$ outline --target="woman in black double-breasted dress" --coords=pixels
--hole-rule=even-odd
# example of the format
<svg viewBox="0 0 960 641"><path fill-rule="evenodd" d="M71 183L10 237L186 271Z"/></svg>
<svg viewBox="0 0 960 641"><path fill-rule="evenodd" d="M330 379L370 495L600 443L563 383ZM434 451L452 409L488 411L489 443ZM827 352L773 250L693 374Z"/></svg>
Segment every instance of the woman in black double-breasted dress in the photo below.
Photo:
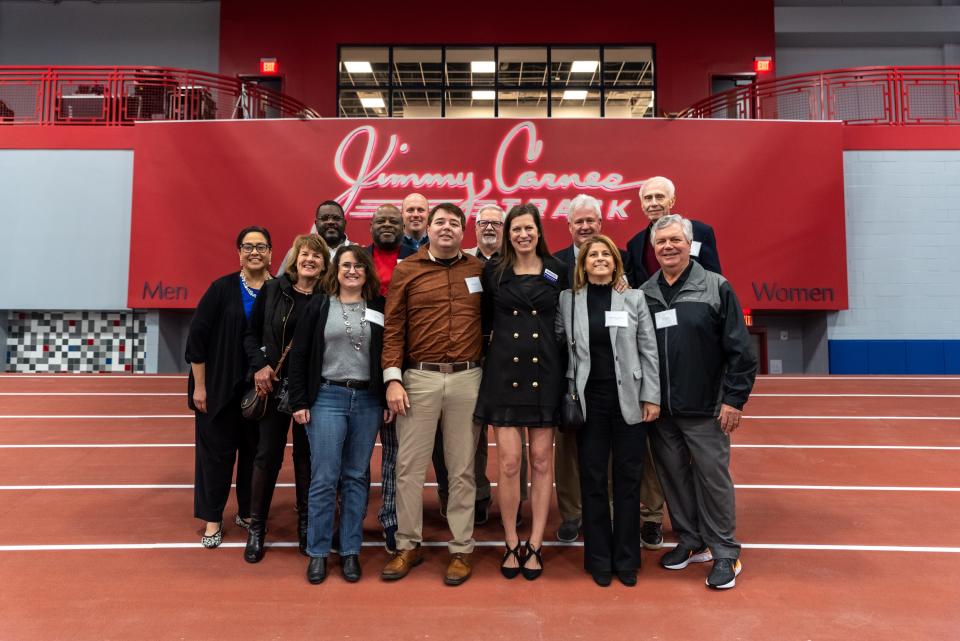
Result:
<svg viewBox="0 0 960 641"><path fill-rule="evenodd" d="M484 331L490 336L475 416L477 420L494 427L497 439L499 472L498 497L507 548L503 566L504 575L511 578L522 571L527 578L536 578L541 568L540 549L552 494L553 472L553 433L556 412L566 385L566 348L554 332L559 293L568 287L566 267L550 255L543 240L538 212L531 204L513 208L507 217L501 258L486 265L482 277ZM532 527L522 559L516 529L516 515L519 504L519 475L524 427L530 443Z"/></svg>

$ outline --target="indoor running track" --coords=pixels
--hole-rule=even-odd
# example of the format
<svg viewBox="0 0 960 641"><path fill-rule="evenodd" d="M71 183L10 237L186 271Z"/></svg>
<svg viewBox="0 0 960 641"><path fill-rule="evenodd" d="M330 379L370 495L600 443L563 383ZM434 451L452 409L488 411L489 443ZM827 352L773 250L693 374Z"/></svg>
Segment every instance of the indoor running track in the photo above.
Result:
<svg viewBox="0 0 960 641"><path fill-rule="evenodd" d="M241 559L245 533L230 523L220 550L199 547L198 522L192 518L193 419L185 404L185 378L177 376L2 375L0 385L0 640L189 639L555 639L960 640L960 377L762 377L734 437L733 466L744 570L734 590L713 593L704 587L708 563L673 573L657 567L658 552L644 551L638 587L597 587L582 570L582 548L557 544L544 551L546 571L537 582L502 579L497 568L502 551L496 510L487 525L478 528L474 577L460 588L445 587L441 579L447 559L444 530L433 487L426 489L425 526L427 561L399 583L383 583L377 575L386 558L375 514L379 503L379 447L374 454L371 506L365 527L364 579L357 584L344 583L334 562L326 583L311 587L304 578L306 560L297 553L289 454L274 503L268 539L273 545L260 565L248 565ZM548 539L560 524L554 503L548 528ZM496 448L492 446L489 475L495 482ZM237 510L231 497L227 518Z"/></svg>

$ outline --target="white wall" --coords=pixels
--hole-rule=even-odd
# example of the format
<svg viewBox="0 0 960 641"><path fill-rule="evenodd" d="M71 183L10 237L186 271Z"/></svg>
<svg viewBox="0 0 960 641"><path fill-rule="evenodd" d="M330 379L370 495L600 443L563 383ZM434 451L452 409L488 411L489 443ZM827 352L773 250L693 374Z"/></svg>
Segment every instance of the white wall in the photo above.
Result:
<svg viewBox="0 0 960 641"><path fill-rule="evenodd" d="M130 238L133 161L133 150L0 150L0 219L6 241L3 250L5 274L0 280L0 308L19 310L113 310L126 308Z"/></svg>
<svg viewBox="0 0 960 641"><path fill-rule="evenodd" d="M960 300L958 282L960 275L960 151L853 151L844 153L849 310L830 315L828 333L830 339L960 339Z"/></svg>
<svg viewBox="0 0 960 641"><path fill-rule="evenodd" d="M0 4L0 65L138 65L163 66L201 70L215 73L219 71L219 2L183 2L179 0L129 3L73 1L60 3L16 0L3 0Z"/></svg>

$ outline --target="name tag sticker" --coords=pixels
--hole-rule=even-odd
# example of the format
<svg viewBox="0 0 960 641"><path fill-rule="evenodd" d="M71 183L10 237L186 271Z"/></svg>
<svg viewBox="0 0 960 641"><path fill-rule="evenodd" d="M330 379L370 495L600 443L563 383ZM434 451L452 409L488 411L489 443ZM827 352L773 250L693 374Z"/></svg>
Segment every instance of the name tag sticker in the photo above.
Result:
<svg viewBox="0 0 960 641"><path fill-rule="evenodd" d="M469 293L479 293L483 291L482 288L481 281L479 277L466 277L465 280Z"/></svg>
<svg viewBox="0 0 960 641"><path fill-rule="evenodd" d="M628 315L627 311L605 311L605 327L628 327Z"/></svg>
<svg viewBox="0 0 960 641"><path fill-rule="evenodd" d="M558 275L549 269L544 269L543 275L545 279L553 283L558 282Z"/></svg>
<svg viewBox="0 0 960 641"><path fill-rule="evenodd" d="M381 312L368 308L366 308L364 317L368 321L374 323L382 327L384 326L384 314Z"/></svg>
<svg viewBox="0 0 960 641"><path fill-rule="evenodd" d="M699 257L700 252L702 244L702 241L692 241L691 246L690 255L695 257Z"/></svg>
<svg viewBox="0 0 960 641"><path fill-rule="evenodd" d="M670 309L668 310L662 311L655 314L655 324L657 329L667 328L678 324L677 318L676 309Z"/></svg>

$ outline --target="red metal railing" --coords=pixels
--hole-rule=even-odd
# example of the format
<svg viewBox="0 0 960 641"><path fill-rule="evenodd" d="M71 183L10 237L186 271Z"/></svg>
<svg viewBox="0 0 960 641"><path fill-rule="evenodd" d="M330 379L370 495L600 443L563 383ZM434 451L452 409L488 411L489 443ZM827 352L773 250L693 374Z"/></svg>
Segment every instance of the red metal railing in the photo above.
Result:
<svg viewBox="0 0 960 641"><path fill-rule="evenodd" d="M242 79L198 71L155 67L0 67L0 124L79 125L129 125L138 120L186 120L272 118L318 118L320 114L295 99Z"/></svg>
<svg viewBox="0 0 960 641"><path fill-rule="evenodd" d="M717 94L695 104L678 115L687 118L777 119L800 120L841 120L848 124L881 124L904 125L929 124L960 124L960 66L940 67L871 67L836 70L782 77L756 83Z"/></svg>

